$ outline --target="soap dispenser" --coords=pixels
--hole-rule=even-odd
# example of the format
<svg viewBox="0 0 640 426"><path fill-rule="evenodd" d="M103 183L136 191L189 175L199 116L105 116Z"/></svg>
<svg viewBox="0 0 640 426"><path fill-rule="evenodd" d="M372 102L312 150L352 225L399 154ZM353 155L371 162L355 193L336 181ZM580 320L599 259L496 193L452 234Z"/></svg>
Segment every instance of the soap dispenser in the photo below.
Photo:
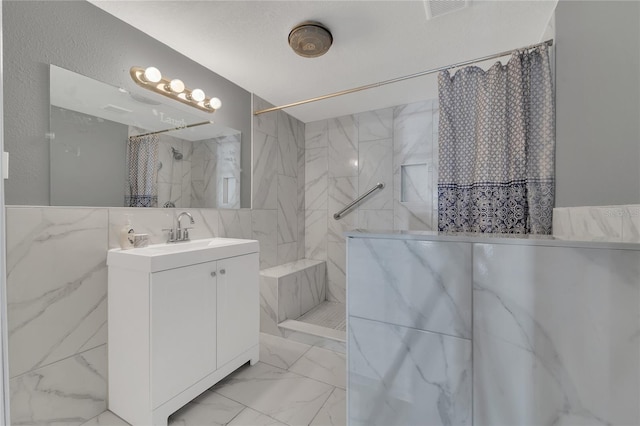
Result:
<svg viewBox="0 0 640 426"><path fill-rule="evenodd" d="M121 229L119 237L120 246L122 250L130 249L134 248L135 240L135 233L131 223L131 214L126 214L127 222L125 226Z"/></svg>

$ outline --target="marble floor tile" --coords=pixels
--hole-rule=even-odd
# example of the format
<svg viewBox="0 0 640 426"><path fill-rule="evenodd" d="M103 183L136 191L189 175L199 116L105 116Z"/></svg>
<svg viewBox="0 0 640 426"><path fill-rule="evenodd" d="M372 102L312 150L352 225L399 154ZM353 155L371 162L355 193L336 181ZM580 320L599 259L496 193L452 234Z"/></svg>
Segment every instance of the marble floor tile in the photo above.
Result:
<svg viewBox="0 0 640 426"><path fill-rule="evenodd" d="M179 410L170 416L168 424L171 426L212 426L225 425L241 412L245 407L239 403L214 392L206 391Z"/></svg>
<svg viewBox="0 0 640 426"><path fill-rule="evenodd" d="M344 389L346 388L346 355L321 348L312 347L294 364L289 369L289 371Z"/></svg>
<svg viewBox="0 0 640 426"><path fill-rule="evenodd" d="M231 426L288 426L266 415L247 407L236 416L228 425Z"/></svg>
<svg viewBox="0 0 640 426"><path fill-rule="evenodd" d="M87 422L82 424L81 426L129 426L129 424L111 412L109 411L105 411Z"/></svg>
<svg viewBox="0 0 640 426"><path fill-rule="evenodd" d="M333 390L333 386L263 363L259 363L251 367L244 366L211 390L289 425L308 425L326 401Z"/></svg>
<svg viewBox="0 0 640 426"><path fill-rule="evenodd" d="M270 365L284 369L291 367L301 356L311 348L311 346L264 333L260 333L260 361Z"/></svg>
<svg viewBox="0 0 640 426"><path fill-rule="evenodd" d="M310 424L312 426L342 426L346 425L346 391L342 389L336 388Z"/></svg>

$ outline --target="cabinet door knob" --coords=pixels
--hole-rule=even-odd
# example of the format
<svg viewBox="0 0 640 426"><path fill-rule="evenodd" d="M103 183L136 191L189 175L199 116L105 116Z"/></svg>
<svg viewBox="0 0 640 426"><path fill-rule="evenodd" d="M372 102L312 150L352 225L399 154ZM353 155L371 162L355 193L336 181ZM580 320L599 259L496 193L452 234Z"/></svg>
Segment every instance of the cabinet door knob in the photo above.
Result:
<svg viewBox="0 0 640 426"><path fill-rule="evenodd" d="M226 270L224 269L222 269L219 271L221 275L224 275L226 272Z"/></svg>
<svg viewBox="0 0 640 426"><path fill-rule="evenodd" d="M216 272L214 271L210 273L211 277L216 277Z"/></svg>

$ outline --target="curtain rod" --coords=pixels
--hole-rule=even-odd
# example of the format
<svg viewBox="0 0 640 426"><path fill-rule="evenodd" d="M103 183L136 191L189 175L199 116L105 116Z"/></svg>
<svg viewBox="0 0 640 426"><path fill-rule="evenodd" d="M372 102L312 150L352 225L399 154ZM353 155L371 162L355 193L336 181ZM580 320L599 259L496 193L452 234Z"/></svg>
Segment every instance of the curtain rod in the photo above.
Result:
<svg viewBox="0 0 640 426"><path fill-rule="evenodd" d="M506 51L446 66L432 69L392 79L362 86L337 92L288 104L256 111L255 110L254 115L258 115L269 112L276 111L309 103L340 96L374 88L414 78L423 76L445 70L501 57L511 54L518 51L532 49L544 45L553 46L553 38L543 42L516 49Z"/></svg>
<svg viewBox="0 0 640 426"><path fill-rule="evenodd" d="M180 130L199 126L209 124L213 124L213 121L203 121L205 122L201 122L173 128L163 130L154 132L145 133L143 134L130 136L130 138L137 137L141 137L158 134L176 130Z"/></svg>

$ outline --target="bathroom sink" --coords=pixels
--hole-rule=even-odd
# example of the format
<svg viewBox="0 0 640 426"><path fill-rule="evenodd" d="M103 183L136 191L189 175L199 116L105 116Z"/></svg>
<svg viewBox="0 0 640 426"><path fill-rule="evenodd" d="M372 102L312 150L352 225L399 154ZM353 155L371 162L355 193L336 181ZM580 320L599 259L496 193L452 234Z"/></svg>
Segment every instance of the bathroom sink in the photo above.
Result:
<svg viewBox="0 0 640 426"><path fill-rule="evenodd" d="M108 250L107 264L111 266L118 266L148 272L154 272L226 258L238 256L259 251L258 241L253 240L222 238L210 238L184 242L157 244L146 247L126 250L118 249Z"/></svg>

